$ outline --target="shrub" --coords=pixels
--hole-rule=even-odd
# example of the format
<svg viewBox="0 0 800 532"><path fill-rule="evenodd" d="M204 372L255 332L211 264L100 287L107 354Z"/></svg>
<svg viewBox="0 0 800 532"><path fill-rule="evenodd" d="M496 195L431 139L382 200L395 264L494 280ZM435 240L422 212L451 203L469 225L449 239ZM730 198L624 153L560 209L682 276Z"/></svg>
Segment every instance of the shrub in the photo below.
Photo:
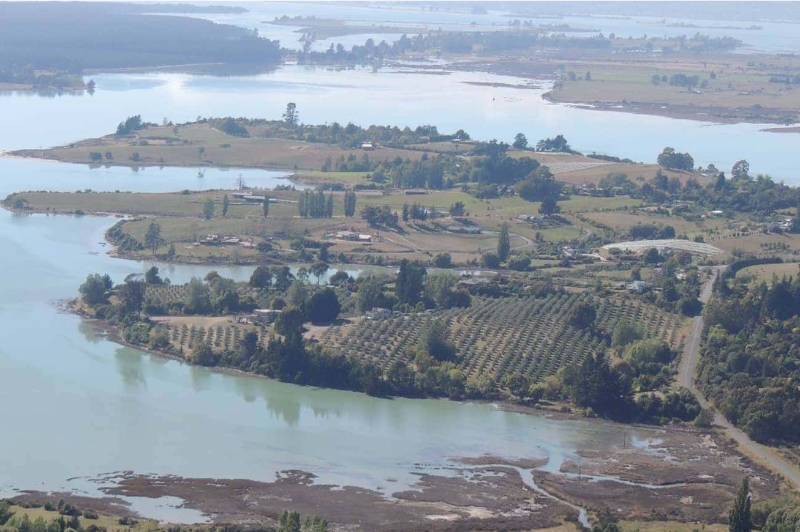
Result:
<svg viewBox="0 0 800 532"><path fill-rule="evenodd" d="M702 409L695 419L694 422L695 426L702 428L707 428L711 427L714 418L712 412L707 409Z"/></svg>
<svg viewBox="0 0 800 532"><path fill-rule="evenodd" d="M508 268L519 271L524 271L528 270L530 266L531 260L528 256L522 255L512 255L508 260Z"/></svg>
<svg viewBox="0 0 800 532"><path fill-rule="evenodd" d="M449 253L441 253L434 256L433 261L433 265L438 268L450 268L452 265L452 261L451 257Z"/></svg>
<svg viewBox="0 0 800 532"><path fill-rule="evenodd" d="M500 259L495 253L487 252L481 256L481 265L488 268L498 268L500 265Z"/></svg>

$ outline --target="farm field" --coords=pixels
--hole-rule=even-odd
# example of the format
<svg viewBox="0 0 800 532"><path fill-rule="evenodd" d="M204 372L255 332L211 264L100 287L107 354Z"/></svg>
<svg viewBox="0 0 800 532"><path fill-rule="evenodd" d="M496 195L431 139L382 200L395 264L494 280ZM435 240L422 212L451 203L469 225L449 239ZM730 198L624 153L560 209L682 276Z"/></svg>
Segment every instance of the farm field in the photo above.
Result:
<svg viewBox="0 0 800 532"><path fill-rule="evenodd" d="M701 61L685 57L668 60L633 61L600 59L569 62L565 67L566 72L575 72L575 79L568 75L558 82L548 96L552 101L593 104L602 109L612 109L708 120L709 116L721 121L785 122L797 118L797 110L800 105L800 89L791 85L769 82L773 72L800 72L800 61L790 55L743 57L722 55L704 57ZM691 90L686 87L671 85L668 80L674 74L697 75L703 86ZM662 80L654 84L653 76L659 76ZM586 72L590 73L590 81L585 80Z"/></svg>
<svg viewBox="0 0 800 532"><path fill-rule="evenodd" d="M514 218L520 215L536 215L540 202L529 202L517 196L483 200L457 189L444 189L409 196L399 189L377 194L371 191L357 193L357 211L369 206L380 207L387 206L398 213L407 205L420 205L441 215L434 219L400 221L396 230L372 227L359 216L344 217L343 192L329 192L333 197L333 216L329 218L305 218L298 215L297 202L301 192L294 190L274 190L268 192L271 200L269 214L264 218L261 202L248 202L234 196L235 191L216 190L200 192L149 193L109 192L23 192L12 194L3 201L6 206L26 211L68 214L122 214L136 217L120 222L119 230L142 244L151 222L159 225L162 241L154 253L163 255L174 244L176 259L190 262L213 261L254 262L259 255L254 246L267 240L276 252L289 251L292 240L301 238L326 239L326 235L336 231L354 231L372 236L372 242L361 243L344 240L326 240L331 256L341 253L357 255L382 254L389 260L412 258L429 260L438 253L449 252L456 263L466 263L495 248L498 232L503 223L511 225L511 245L514 250L529 252L536 249L536 240L558 242L576 239L594 228L575 217L594 213L612 216L643 204L642 200L625 196L597 197L573 195L559 203L566 223L550 227L539 228ZM476 235L448 231L447 227L457 222L446 214L451 206L458 202L464 204L465 218L482 229ZM205 246L197 243L208 234L232 235L245 240L248 246ZM126 248L121 252L130 257L145 258L153 256L152 250ZM204 217L204 207L209 200L214 204L212 218ZM227 213L222 214L225 195L230 203Z"/></svg>
<svg viewBox="0 0 800 532"><path fill-rule="evenodd" d="M714 245L729 253L746 253L758 256L771 256L779 254L791 257L800 255L800 235L794 234L781 234L757 232L753 231L725 237L708 241Z"/></svg>
<svg viewBox="0 0 800 532"><path fill-rule="evenodd" d="M646 180L651 180L659 171L671 178L677 178L683 183L691 177L698 178L691 173L661 168L656 164L647 164L636 162L615 162L598 159L574 153L557 153L513 150L508 153L515 157L532 157L550 169L558 181L572 185L598 184L600 180L610 174L626 174L632 181L640 177Z"/></svg>
<svg viewBox="0 0 800 532"><path fill-rule="evenodd" d="M800 263L794 262L788 263L756 265L745 268L737 272L736 277L752 277L754 281L763 281L769 283L775 278L780 279L784 277L796 277L800 271Z"/></svg>
<svg viewBox="0 0 800 532"><path fill-rule="evenodd" d="M166 332L170 343L170 351L184 356L196 349L199 344L208 343L214 352L238 350L240 339L248 332L257 332L261 345L266 345L269 330L255 325L238 321L235 316L172 315L151 317L151 319ZM165 309L176 303L181 303L187 298L187 285L148 285L146 298ZM244 286L239 288L240 297L258 298L258 290Z"/></svg>
<svg viewBox="0 0 800 532"><path fill-rule="evenodd" d="M727 221L720 219L708 219L695 222L687 220L679 216L671 216L649 213L644 211L632 212L614 211L616 212L590 212L583 215L590 220L609 227L623 235L627 234L632 227L641 224L654 224L662 226L672 226L677 234L687 234L690 238L696 235L713 235L727 226Z"/></svg>
<svg viewBox="0 0 800 532"><path fill-rule="evenodd" d="M587 355L606 349L600 337L591 331L574 328L565 318L576 303L592 297L584 293L560 293L541 298L532 297L487 299L475 299L469 308L405 315L383 320L363 320L356 324L330 327L318 335L321 345L370 360L386 369L397 359L410 364L406 349L416 345L426 324L432 320L442 320L449 332L449 340L455 345L457 362L467 377L494 376L502 377L517 371L538 381L554 373L563 366L580 364ZM629 320L647 329L647 337L662 338L676 349L683 343L682 318L641 301L613 297L598 301L597 329L610 332L619 320Z"/></svg>

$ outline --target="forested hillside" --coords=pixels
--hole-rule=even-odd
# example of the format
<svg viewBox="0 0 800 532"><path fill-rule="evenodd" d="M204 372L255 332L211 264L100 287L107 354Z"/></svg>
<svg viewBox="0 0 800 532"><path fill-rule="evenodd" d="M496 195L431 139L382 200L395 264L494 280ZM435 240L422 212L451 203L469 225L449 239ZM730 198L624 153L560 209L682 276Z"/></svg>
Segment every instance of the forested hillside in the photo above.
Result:
<svg viewBox="0 0 800 532"><path fill-rule="evenodd" d="M28 68L77 73L85 69L178 65L201 63L250 64L259 65L276 63L280 58L278 42L259 38L253 31L189 17L157 14L174 11L172 6L101 3L34 3L12 2L0 4L0 74L7 78L14 72Z"/></svg>

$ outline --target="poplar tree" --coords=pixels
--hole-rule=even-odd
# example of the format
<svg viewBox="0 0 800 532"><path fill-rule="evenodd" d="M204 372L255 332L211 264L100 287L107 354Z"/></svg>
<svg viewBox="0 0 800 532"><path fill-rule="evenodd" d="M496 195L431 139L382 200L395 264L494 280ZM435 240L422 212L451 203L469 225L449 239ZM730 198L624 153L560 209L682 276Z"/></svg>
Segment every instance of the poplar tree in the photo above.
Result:
<svg viewBox="0 0 800 532"><path fill-rule="evenodd" d="M501 227L500 233L497 246L497 254L501 261L505 261L508 257L510 253L511 248L510 243L510 238L508 224L504 223Z"/></svg>
<svg viewBox="0 0 800 532"><path fill-rule="evenodd" d="M749 480L746 476L742 481L741 487L739 489L733 507L730 511L729 516L729 528L730 532L749 532L752 530L751 515L751 501L749 489Z"/></svg>

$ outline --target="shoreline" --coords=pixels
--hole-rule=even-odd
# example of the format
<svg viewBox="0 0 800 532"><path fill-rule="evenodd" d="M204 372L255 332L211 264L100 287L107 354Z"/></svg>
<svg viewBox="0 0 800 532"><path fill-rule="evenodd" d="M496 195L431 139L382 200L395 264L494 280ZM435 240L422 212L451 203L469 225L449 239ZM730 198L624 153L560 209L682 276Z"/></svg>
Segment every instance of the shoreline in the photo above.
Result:
<svg viewBox="0 0 800 532"><path fill-rule="evenodd" d="M230 375L251 377L276 382L315 389L340 391L367 395L366 393L352 390L291 383L282 381L260 374L226 366L205 366L191 363L182 356L172 353L151 348L145 345L133 344L125 341L118 327L103 319L93 317L88 315L75 304L78 298L63 300L59 303L59 308L63 312L75 315L86 321L97 331L103 333L105 338L117 344L155 356L182 363L189 366L204 368L215 373ZM443 400L463 404L475 403L493 406L497 410L514 413L543 416L548 418L564 420L593 419L610 423L618 423L612 420L600 418L588 418L576 413L571 408L568 413L554 408L545 408L502 400L480 399L453 399L441 397L371 396L380 399L387 399L391 400L396 398L430 400ZM626 426L655 430L662 429L662 426L654 425L628 424L620 423ZM554 407L558 405L553 403Z"/></svg>
<svg viewBox="0 0 800 532"><path fill-rule="evenodd" d="M245 170L259 170L279 172L284 172L288 173L284 178L302 186L303 182L291 180L292 176L303 171L319 171L311 169L288 170L284 167L267 165L250 165L244 164L230 165L205 161L199 161L195 164L190 165L164 162L154 162L142 161L138 162L116 161L110 161L99 164L93 164L87 161L76 161L47 155L51 150L60 149L69 149L71 145L63 145L40 149L27 148L16 150L4 151L0 150L0 157L4 157L45 161L49 161L67 164L78 164L96 168L105 167L146 168L216 168L230 170L240 169ZM84 142L102 139L103 137L85 139L72 143L72 145L79 145ZM42 154L37 156L36 151Z"/></svg>
<svg viewBox="0 0 800 532"><path fill-rule="evenodd" d="M83 93L89 90L86 83L65 85L66 86L48 86L38 87L31 83L0 82L0 92L18 92L28 94L32 93L51 94Z"/></svg>
<svg viewBox="0 0 800 532"><path fill-rule="evenodd" d="M662 425L633 422L628 423L600 417L588 417L577 412L575 408L565 403L543 401L549 407L515 402L503 399L488 399L476 398L454 399L446 397L392 396L370 396L364 392L352 390L286 382L261 374L225 366L207 366L195 364L176 354L151 348L147 345L133 344L124 340L118 326L112 324L103 319L89 316L80 308L75 305L79 298L59 301L59 308L63 312L75 315L86 321L96 330L105 334L105 338L120 345L155 356L178 362L193 367L198 367L220 374L249 377L312 389L332 390L366 395L378 399L397 399L447 401L463 405L472 404L488 405L499 411L542 417L550 419L597 422L642 430L657 431L667 430L695 434L706 433L706 430L695 428L689 423L673 423ZM569 411L563 411L564 406Z"/></svg>
<svg viewBox="0 0 800 532"><path fill-rule="evenodd" d="M502 527L533 530L580 520L585 525L611 505L622 519L669 520L682 523L725 523L724 509L733 497L742 475L750 476L757 497L778 496L779 482L760 467L741 456L719 431L650 429L645 445L621 445L614 441L584 442L574 450L574 455L547 468L552 457L526 457L506 458L495 454L443 457L442 465L425 468L409 464L407 473L417 480L392 488L392 477L385 480L391 484L368 487L322 481L314 472L289 467L276 470L274 480L219 477L201 478L162 473L142 474L132 471L116 472L113 483L100 487L101 496L86 498L79 493L20 490L14 501L61 498L84 507L121 509L145 519L149 517L128 505L127 497L161 498L170 496L181 500L180 508L200 512L209 524L235 523L248 524L276 518L287 508L322 517L337 526L359 526L374 530L397 529L412 523L415 529L481 529ZM664 513L642 513L655 505ZM716 463L724 455L735 459ZM110 478L109 473L97 475L97 479Z"/></svg>
<svg viewBox="0 0 800 532"><path fill-rule="evenodd" d="M762 131L774 133L800 133L800 126L786 126L784 127L774 127L762 129Z"/></svg>
<svg viewBox="0 0 800 532"><path fill-rule="evenodd" d="M759 125L785 125L785 121L763 117L744 118L721 115L714 112L736 111L736 108L718 108L703 106L680 106L650 102L602 102L561 100L550 91L542 94L542 99L550 103L588 110L624 113L636 115L655 116L680 120L689 120L716 125L754 124ZM771 127L760 129L766 132L800 132L800 127L790 126L783 127Z"/></svg>

